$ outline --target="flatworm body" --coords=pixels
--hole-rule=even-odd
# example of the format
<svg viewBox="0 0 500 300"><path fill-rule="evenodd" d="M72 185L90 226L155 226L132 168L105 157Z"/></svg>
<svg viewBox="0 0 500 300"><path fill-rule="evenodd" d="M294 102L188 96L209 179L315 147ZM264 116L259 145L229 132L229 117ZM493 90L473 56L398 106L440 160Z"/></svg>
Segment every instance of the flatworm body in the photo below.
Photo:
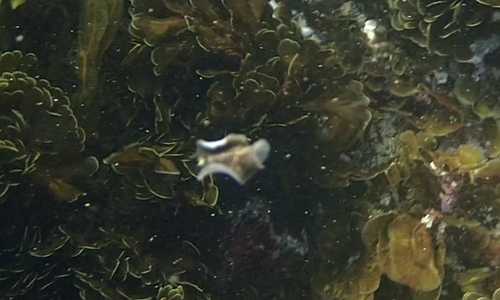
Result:
<svg viewBox="0 0 500 300"><path fill-rule="evenodd" d="M260 170L264 169L264 162L268 157L270 150L270 144L264 139L260 139L250 145L246 136L242 134L230 134L220 140L213 141L197 140L196 145L197 148L196 153L198 160L198 166L202 168L196 178L201 181L207 176L213 174L220 173L228 175L239 183L244 184Z"/></svg>

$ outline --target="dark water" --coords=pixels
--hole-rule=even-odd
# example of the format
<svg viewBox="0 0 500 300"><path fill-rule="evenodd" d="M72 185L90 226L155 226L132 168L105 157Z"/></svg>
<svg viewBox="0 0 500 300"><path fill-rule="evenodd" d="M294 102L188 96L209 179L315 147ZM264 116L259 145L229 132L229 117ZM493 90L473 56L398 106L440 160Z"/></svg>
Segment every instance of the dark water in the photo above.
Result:
<svg viewBox="0 0 500 300"><path fill-rule="evenodd" d="M157 0L0 0L0 299L314 299L319 300L404 299L500 299L500 178L500 2L493 0L377 0L373 1ZM271 146L268 160L243 186L223 173L197 180L198 165L216 156L199 156L196 140L220 140L232 132L245 135L250 143L265 138ZM236 153L250 149L244 143L219 152L235 171L246 163Z"/></svg>

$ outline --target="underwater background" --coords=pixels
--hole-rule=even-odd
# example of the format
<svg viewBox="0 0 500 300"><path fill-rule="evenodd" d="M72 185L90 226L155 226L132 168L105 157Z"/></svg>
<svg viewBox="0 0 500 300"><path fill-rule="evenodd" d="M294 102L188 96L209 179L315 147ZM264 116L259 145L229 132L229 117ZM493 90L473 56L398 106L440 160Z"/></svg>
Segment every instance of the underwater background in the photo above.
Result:
<svg viewBox="0 0 500 300"><path fill-rule="evenodd" d="M0 299L107 299L216 300L220 299L405 300L471 300L500 299L500 0L0 0ZM253 141L265 137L272 149L264 168L243 186L223 174L197 180L196 140L219 140L231 132L243 134Z"/></svg>

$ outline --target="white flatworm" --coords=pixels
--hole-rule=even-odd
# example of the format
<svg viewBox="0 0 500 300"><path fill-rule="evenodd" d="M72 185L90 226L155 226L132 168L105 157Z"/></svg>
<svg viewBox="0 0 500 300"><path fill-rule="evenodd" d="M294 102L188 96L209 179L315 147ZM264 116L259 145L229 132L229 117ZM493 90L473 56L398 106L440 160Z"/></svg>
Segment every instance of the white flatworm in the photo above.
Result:
<svg viewBox="0 0 500 300"><path fill-rule="evenodd" d="M230 134L222 139L214 141L197 140L196 144L197 148L196 153L198 160L198 164L201 168L197 176L197 180L203 180L206 176L219 173L227 175L239 183L244 184L256 174L260 170L264 169L264 161L268 158L271 147L267 140L261 139L250 145L246 136L241 134Z"/></svg>

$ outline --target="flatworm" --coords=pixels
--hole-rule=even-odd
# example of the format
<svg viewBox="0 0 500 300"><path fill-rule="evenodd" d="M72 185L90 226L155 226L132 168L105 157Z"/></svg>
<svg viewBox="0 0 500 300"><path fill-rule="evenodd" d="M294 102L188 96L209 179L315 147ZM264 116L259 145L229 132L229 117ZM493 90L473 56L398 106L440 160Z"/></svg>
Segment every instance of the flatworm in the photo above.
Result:
<svg viewBox="0 0 500 300"><path fill-rule="evenodd" d="M198 166L202 168L196 178L201 181L207 176L213 174L220 173L228 175L239 183L243 185L259 171L264 169L264 162L267 158L271 148L267 140L261 139L250 145L247 137L242 134L230 134L222 139L214 141L196 140L196 146L197 148L196 153L198 160Z"/></svg>

